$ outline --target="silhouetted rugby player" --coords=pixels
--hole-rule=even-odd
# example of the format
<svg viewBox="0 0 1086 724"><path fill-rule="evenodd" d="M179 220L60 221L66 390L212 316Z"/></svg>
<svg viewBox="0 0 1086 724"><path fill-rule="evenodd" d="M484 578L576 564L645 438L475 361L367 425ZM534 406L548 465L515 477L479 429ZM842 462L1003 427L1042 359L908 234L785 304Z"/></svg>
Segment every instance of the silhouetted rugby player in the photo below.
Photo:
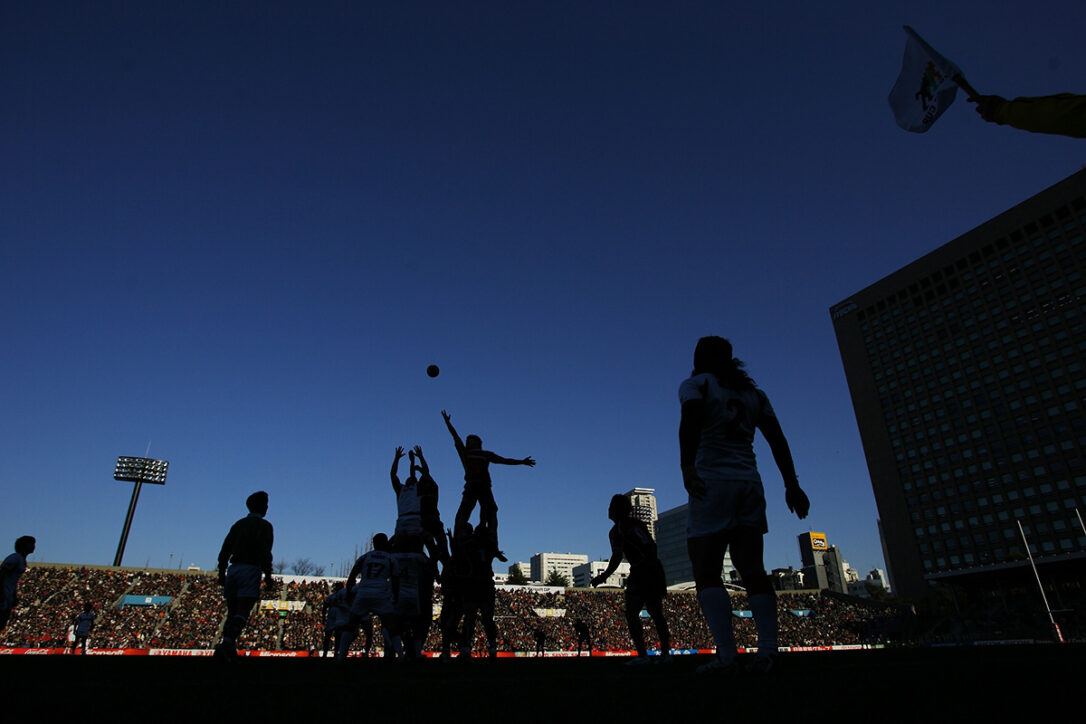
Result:
<svg viewBox="0 0 1086 724"><path fill-rule="evenodd" d="M699 339L694 354L694 371L680 386L681 418L679 433L682 476L689 495L687 543L700 604L717 648L718 659L697 669L701 673L738 674L736 641L732 627L730 597L720 577L724 555L730 546L732 560L746 587L758 637L758 656L747 670L767 674L777 668L777 615L774 592L763 563L763 535L768 531L764 492L753 449L754 432L761 429L785 482L787 507L801 519L807 516L810 504L798 481L788 443L765 393L758 389L744 370L742 362L732 357L732 345L726 340L716 336Z"/></svg>
<svg viewBox="0 0 1086 724"><path fill-rule="evenodd" d="M463 608L463 628L460 637L460 656L465 659L470 658L475 638L475 625L478 616L481 622L486 639L488 656L494 659L497 655L497 632L494 617L496 593L492 563L496 555L493 535L483 522L472 531L469 523L462 524L458 530L462 531L460 549L466 563L464 577L458 582Z"/></svg>
<svg viewBox="0 0 1086 724"><path fill-rule="evenodd" d="M225 539L218 560L219 583L223 585L227 608L227 620L224 625L222 641L215 651L217 657L236 658L236 641L247 622L251 610L260 597L261 575L270 589L275 586L272 577L272 561L273 527L264 517L268 508L268 494L262 490L249 496L245 501L250 515L234 523Z"/></svg>
<svg viewBox="0 0 1086 724"><path fill-rule="evenodd" d="M451 416L443 409L442 416L453 439L455 447L465 471L465 484L461 503L457 511L454 523L454 531L462 524L467 523L476 504L480 506L480 525L486 528L493 537L495 557L504 563L507 559L498 548L497 529L497 507L492 491L489 464L494 463L508 465L520 465L535 466L535 460L529 456L522 459L509 459L483 449L480 436L472 434L462 441L451 421Z"/></svg>
<svg viewBox="0 0 1086 724"><path fill-rule="evenodd" d="M413 473L418 472L418 492L423 538L431 559L441 562L443 568L449 561L448 541L438 508L439 494L439 486L430 474L429 466L424 457L421 446L417 445L409 453Z"/></svg>
<svg viewBox="0 0 1086 724"><path fill-rule="evenodd" d="M27 557L36 550L36 539L31 536L22 536L14 542L15 552L6 557L0 567L0 631L4 630L18 601L17 590L17 584L27 567Z"/></svg>
<svg viewBox="0 0 1086 724"><path fill-rule="evenodd" d="M663 608L663 600L666 595L666 585L664 571L657 552L657 546L644 522L631 518L632 504L628 497L614 494L609 505L608 516L614 523L609 533L612 552L608 567L590 582L597 587L615 572L624 557L630 562L630 571L625 590L625 618L638 655L632 663L644 663L648 660L640 614L643 607L648 611L655 624L660 642L660 655L669 661L670 653L670 634Z"/></svg>

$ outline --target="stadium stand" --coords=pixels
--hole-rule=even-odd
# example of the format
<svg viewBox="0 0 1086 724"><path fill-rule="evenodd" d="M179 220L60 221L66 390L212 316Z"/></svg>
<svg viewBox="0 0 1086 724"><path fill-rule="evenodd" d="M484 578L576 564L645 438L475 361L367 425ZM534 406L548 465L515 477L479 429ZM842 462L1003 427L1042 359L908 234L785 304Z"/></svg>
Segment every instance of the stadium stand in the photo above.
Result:
<svg viewBox="0 0 1086 724"><path fill-rule="evenodd" d="M211 650L220 634L225 612L221 591L213 573L34 564L22 578L20 604L0 643L3 647L64 647L68 624L86 601L92 603L100 615L90 643L96 649L137 648ZM495 613L502 651L533 652L535 629L546 631L548 651L576 652L577 640L572 623L576 617L589 623L595 651L628 651L631 645L623 614L623 591L609 590L498 588ZM800 592L778 596L781 646L804 647L880 643L901 639L903 630L901 610L829 593ZM274 608L255 612L238 647L271 651L317 651L323 632L321 605L335 579L283 577L278 590L267 595ZM712 642L694 594L688 591L668 594L665 603L674 649L707 650ZM743 593L731 594L738 618L736 632L740 647L753 647L757 639L752 620L744 615L748 604ZM440 634L434 625L427 641L426 650L440 650ZM135 597L166 602L155 605L122 605ZM653 626L646 626L647 645L658 646ZM483 650L482 630L476 632L475 649ZM435 617L442 603L439 590L435 592ZM352 650L361 651L364 637L357 638Z"/></svg>

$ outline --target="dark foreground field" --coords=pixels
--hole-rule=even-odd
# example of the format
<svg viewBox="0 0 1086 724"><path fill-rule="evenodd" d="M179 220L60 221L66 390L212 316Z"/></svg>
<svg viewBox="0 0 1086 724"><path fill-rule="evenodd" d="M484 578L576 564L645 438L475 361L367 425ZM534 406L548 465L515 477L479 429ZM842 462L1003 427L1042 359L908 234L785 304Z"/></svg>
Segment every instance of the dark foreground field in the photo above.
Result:
<svg viewBox="0 0 1086 724"><path fill-rule="evenodd" d="M626 667L623 659L509 659L399 664L373 660L350 661L342 667L317 659L249 659L226 665L207 658L0 656L0 682L7 721L55 721L64 713L112 721L219 721L225 719L275 721L328 721L327 717L341 715L344 722L389 720L555 722L622 717L624 721L667 721L698 714L720 721L776 721L1003 721L1022 714L1036 720L1056 717L1082 699L1084 645L1044 645L805 653L786 654L787 669L778 678L725 680L695 676L694 669L705 657L681 657L669 666Z"/></svg>

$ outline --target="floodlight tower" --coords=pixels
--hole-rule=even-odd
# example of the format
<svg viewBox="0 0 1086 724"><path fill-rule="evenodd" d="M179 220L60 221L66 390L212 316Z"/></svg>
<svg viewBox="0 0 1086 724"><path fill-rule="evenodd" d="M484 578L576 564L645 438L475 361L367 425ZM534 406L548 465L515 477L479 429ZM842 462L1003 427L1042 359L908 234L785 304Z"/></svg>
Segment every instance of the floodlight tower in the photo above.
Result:
<svg viewBox="0 0 1086 724"><path fill-rule="evenodd" d="M117 460L114 475L115 480L135 483L120 540L113 564L120 567L123 556L132 520L142 484L148 483L164 485L167 473L168 461L145 458L120 456Z"/></svg>

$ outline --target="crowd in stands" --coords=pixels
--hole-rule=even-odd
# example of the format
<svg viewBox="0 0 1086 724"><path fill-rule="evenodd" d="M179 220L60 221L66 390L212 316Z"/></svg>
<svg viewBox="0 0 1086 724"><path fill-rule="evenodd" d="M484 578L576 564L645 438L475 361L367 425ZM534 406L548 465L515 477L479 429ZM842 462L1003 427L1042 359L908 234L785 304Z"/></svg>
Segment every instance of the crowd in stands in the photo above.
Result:
<svg viewBox="0 0 1086 724"><path fill-rule="evenodd" d="M62 647L67 645L67 628L86 601L94 605L98 618L90 639L92 648L210 649L216 644L226 612L221 590L214 575L204 572L172 572L117 568L83 568L32 564L20 583L20 602L10 625L0 636L0 645L11 647ZM623 591L567 589L563 591L498 588L495 616L499 632L499 650L534 652L537 632L542 633L548 651L577 651L578 640L572 623L579 618L589 626L594 650L630 650L631 644L624 616ZM781 646L797 646L882 642L899 613L845 597L807 592L778 596ZM299 609L254 611L238 646L249 649L319 651L324 629L321 604L331 591L331 579L283 580L276 590L264 590L265 600L303 602ZM664 599L674 649L710 649L711 637L693 592L673 592ZM735 627L738 645L752 648L757 640L752 618L739 617ZM168 603L153 606L121 605L126 596L169 597ZM732 607L737 611L749 610L745 594L732 592ZM434 624L425 648L440 650L440 633ZM646 642L651 649L657 645L655 626L645 625ZM442 604L439 588L434 596L435 618ZM484 649L481 627L476 632L476 649ZM351 649L361 651L365 637L359 636Z"/></svg>

